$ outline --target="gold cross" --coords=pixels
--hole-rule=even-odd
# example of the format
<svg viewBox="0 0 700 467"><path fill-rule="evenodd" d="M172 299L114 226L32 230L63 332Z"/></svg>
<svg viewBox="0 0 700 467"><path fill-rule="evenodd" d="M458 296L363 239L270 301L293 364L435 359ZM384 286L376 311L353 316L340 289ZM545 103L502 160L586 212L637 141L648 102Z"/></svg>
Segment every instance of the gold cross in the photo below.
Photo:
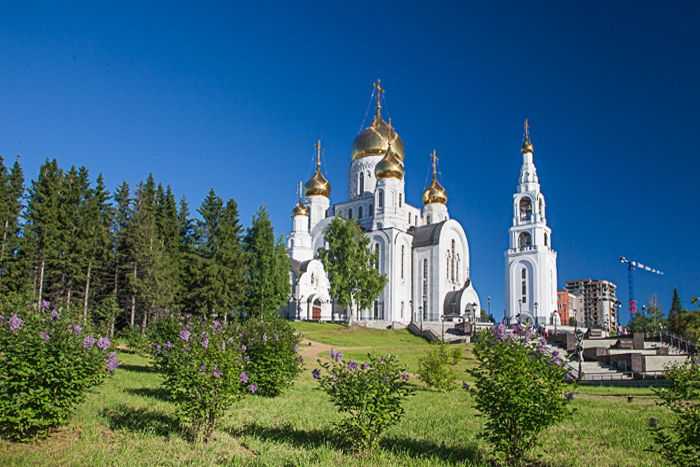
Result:
<svg viewBox="0 0 700 467"><path fill-rule="evenodd" d="M377 79L376 83L372 83L376 91L376 110L377 116L379 116L381 112L381 97L384 92L385 92L384 88L381 87L381 80Z"/></svg>
<svg viewBox="0 0 700 467"><path fill-rule="evenodd" d="M433 160L433 174L435 177L436 173L436 168L437 160L439 159L436 154L436 151L435 148L431 154L431 156Z"/></svg>
<svg viewBox="0 0 700 467"><path fill-rule="evenodd" d="M321 141L322 140L318 139L316 145L315 143L315 148L317 151L317 167L320 167L321 165L321 153L323 149L321 145Z"/></svg>
<svg viewBox="0 0 700 467"><path fill-rule="evenodd" d="M301 204L303 200L302 195L303 191L302 190L302 183L303 182L299 181L298 191L299 199L299 203Z"/></svg>
<svg viewBox="0 0 700 467"><path fill-rule="evenodd" d="M529 142L529 123L527 117L524 121L524 130L525 142Z"/></svg>

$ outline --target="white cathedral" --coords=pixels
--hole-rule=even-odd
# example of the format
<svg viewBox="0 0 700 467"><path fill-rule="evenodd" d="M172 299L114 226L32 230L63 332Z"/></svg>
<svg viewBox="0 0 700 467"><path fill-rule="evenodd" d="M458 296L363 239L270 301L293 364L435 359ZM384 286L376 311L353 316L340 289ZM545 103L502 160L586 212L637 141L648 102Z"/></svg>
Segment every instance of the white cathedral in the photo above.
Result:
<svg viewBox="0 0 700 467"><path fill-rule="evenodd" d="M382 89L379 80L375 85L376 113L371 124L357 135L351 147L348 199L330 205L331 188L321 169L321 145L317 144L316 171L304 186L305 200L300 190L299 201L292 211L292 231L288 240L288 250L291 260L292 297L285 311L288 319L321 321L340 320L381 321L405 325L411 322L438 322L445 316L464 316L474 318L481 310L480 300L472 284L468 240L462 225L448 216L446 191L437 180L436 154L433 150L433 174L431 182L422 194L423 208L406 203L404 178L405 156L403 143L391 124L384 120L381 113ZM379 259L377 268L389 280L371 309L351 310L352 318L341 307L333 305L328 277L317 253L324 245L324 230L335 216L356 220L364 231Z"/></svg>
<svg viewBox="0 0 700 467"><path fill-rule="evenodd" d="M512 225L509 231L509 248L505 253L505 323L526 322L543 325L552 324L560 324L557 309L557 255L552 246L552 230L547 226L545 198L541 191L538 177L533 158L534 149L530 140L528 123L525 119L525 140L521 149L523 161L521 167L517 191L513 196L513 216Z"/></svg>

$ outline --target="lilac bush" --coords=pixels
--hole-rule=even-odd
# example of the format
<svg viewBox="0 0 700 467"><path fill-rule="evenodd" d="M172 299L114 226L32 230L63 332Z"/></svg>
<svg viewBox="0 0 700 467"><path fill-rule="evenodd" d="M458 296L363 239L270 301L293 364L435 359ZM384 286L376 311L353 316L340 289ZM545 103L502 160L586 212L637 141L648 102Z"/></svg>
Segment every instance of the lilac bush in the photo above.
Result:
<svg viewBox="0 0 700 467"><path fill-rule="evenodd" d="M191 441L210 441L217 421L231 405L247 393L256 393L257 385L249 379L245 369L249 359L241 343L241 335L235 323L229 323L226 327L217 321L212 322L185 315L174 315L168 314L160 319L154 327L153 334L162 340L153 344L153 355L164 378L164 386L168 391L176 405L177 416Z"/></svg>
<svg viewBox="0 0 700 467"><path fill-rule="evenodd" d="M342 437L350 441L353 449L357 452L372 450L378 446L380 435L385 429L398 423L404 412L402 404L406 397L413 394L413 390L408 384L409 376L401 366L394 356L376 356L368 355L368 361L360 364L354 361L344 362L342 354L331 349L329 360L318 360L322 369L316 368L310 373L318 382L322 390L327 393L338 410L349 415L336 424Z"/></svg>
<svg viewBox="0 0 700 467"><path fill-rule="evenodd" d="M539 444L542 431L556 424L571 413L568 403L574 398L570 391L573 380L565 367L561 365L559 353L555 351L550 356L546 351L546 341L543 337L537 339L531 327L516 326L509 332L502 323L493 332L487 331L479 334L474 351L480 365L468 371L477 383L468 390L474 397L477 408L487 420L479 436L492 444L497 457L508 465L518 465L522 463L527 451Z"/></svg>
<svg viewBox="0 0 700 467"><path fill-rule="evenodd" d="M111 344L108 338L93 335L89 330L70 322L70 317L53 308L44 300L40 305L2 307L1 313L12 313L7 316L0 316L0 436L7 439L25 441L46 437L51 429L67 423L77 404L84 399L89 389L100 384L118 365L116 353L109 351Z"/></svg>

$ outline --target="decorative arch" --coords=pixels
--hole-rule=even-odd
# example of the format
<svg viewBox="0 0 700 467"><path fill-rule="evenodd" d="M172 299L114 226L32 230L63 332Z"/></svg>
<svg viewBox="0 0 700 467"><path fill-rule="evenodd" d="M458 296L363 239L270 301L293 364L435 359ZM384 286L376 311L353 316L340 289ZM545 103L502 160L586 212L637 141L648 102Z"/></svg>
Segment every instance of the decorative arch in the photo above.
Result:
<svg viewBox="0 0 700 467"><path fill-rule="evenodd" d="M521 232L518 237L518 247L521 249L527 248L532 246L532 237L530 233L528 232Z"/></svg>
<svg viewBox="0 0 700 467"><path fill-rule="evenodd" d="M518 203L519 217L520 221L528 221L532 219L533 204L531 196L523 196Z"/></svg>

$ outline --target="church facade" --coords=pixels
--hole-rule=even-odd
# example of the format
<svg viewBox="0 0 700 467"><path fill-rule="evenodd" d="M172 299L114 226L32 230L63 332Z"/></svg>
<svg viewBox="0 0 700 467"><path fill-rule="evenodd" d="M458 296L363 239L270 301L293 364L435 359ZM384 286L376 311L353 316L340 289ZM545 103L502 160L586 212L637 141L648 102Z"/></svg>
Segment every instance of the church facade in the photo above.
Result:
<svg viewBox="0 0 700 467"><path fill-rule="evenodd" d="M406 202L404 176L406 158L403 142L390 123L383 119L381 108L383 90L379 81L375 85L376 112L372 123L357 135L351 146L347 199L331 204L331 186L322 173L320 140L316 148L316 169L299 194L299 200L292 212L292 230L288 240L288 250L292 265L291 278L293 295L284 313L289 319L323 321L352 319L407 324L411 322L438 322L445 317L462 316L472 320L482 309L472 281L468 240L464 229L459 222L449 217L446 190L438 181L437 156L433 150L432 181L422 194L423 207L414 206ZM387 284L370 309L351 310L352 318L342 307L334 306L330 291L330 283L322 263L318 258L318 250L324 247L324 230L335 216L356 220L369 239L371 247L378 257L377 269L387 278Z"/></svg>

